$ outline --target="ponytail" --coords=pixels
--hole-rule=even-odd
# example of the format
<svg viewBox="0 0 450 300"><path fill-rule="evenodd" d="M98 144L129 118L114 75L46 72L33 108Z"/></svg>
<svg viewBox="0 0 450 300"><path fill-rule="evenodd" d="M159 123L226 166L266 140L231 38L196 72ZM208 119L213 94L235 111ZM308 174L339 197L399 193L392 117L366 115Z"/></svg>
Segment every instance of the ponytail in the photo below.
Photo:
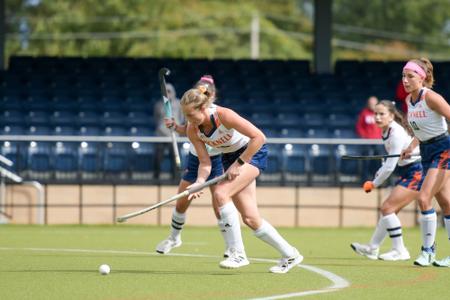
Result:
<svg viewBox="0 0 450 300"><path fill-rule="evenodd" d="M200 79L194 86L194 87L186 92L183 96L180 102L182 106L193 104L196 109L200 109L202 107L207 107L211 105L215 101L216 97L216 89L213 77L210 75L203 75Z"/></svg>

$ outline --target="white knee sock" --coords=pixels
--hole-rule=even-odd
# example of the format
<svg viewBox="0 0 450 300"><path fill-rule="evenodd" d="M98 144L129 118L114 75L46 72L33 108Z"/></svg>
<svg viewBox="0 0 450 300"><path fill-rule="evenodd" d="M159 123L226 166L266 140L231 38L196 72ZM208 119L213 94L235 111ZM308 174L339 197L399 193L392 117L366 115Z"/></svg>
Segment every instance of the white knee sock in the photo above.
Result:
<svg viewBox="0 0 450 300"><path fill-rule="evenodd" d="M172 215L171 230L171 235L170 235L173 240L176 240L180 238L182 228L185 222L186 216L186 214L184 213L180 213L176 211L176 207L175 209L174 207Z"/></svg>
<svg viewBox="0 0 450 300"><path fill-rule="evenodd" d="M389 235L391 239L392 243L392 248L394 249L401 250L405 249L405 248L402 235L402 230L401 223L398 217L395 213L393 213L383 217L387 232Z"/></svg>
<svg viewBox="0 0 450 300"><path fill-rule="evenodd" d="M431 252L431 247L434 245L437 225L437 217L436 213L434 209L429 209L431 210L421 212L420 222L423 244L423 246L427 252L429 249Z"/></svg>
<svg viewBox="0 0 450 300"><path fill-rule="evenodd" d="M448 234L449 241L450 239L450 215L447 215L445 216L444 217L445 226Z"/></svg>
<svg viewBox="0 0 450 300"><path fill-rule="evenodd" d="M244 251L244 247L242 239L240 223L238 213L233 203L230 202L219 208L219 212L221 218L218 223L225 241L226 247L235 249L242 252Z"/></svg>
<svg viewBox="0 0 450 300"><path fill-rule="evenodd" d="M376 249L380 247L381 243L382 244L387 233L386 229L385 220L383 217L381 217L378 222L374 232L371 239L370 244L369 244L372 249Z"/></svg>
<svg viewBox="0 0 450 300"><path fill-rule="evenodd" d="M272 246L281 253L283 257L291 257L295 255L294 249L278 232L273 226L266 221L262 219L262 224L258 229L254 231L255 236L259 238Z"/></svg>

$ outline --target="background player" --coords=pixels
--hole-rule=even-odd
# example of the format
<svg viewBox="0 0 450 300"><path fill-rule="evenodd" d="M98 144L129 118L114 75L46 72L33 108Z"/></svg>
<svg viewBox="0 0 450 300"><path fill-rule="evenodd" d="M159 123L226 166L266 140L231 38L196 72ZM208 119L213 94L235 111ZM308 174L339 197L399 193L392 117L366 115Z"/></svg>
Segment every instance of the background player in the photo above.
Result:
<svg viewBox="0 0 450 300"><path fill-rule="evenodd" d="M371 259L378 259L393 261L410 259L410 255L403 242L401 222L397 215L401 209L417 198L420 187L422 174L422 167L420 163L420 156L415 156L408 159L400 159L396 157L387 158L381 167L377 172L373 181L366 181L363 186L366 193L371 192L374 188L378 188L392 173L395 169L399 177L395 184L395 186L388 197L383 203L381 207L381 212L382 216L379 221L368 245L356 243L351 244L352 249L357 253L365 256ZM399 154L403 150L408 147L412 139L412 132L407 122L401 113L397 111L393 103L387 100L383 100L375 106L375 122L382 130L382 139L386 150L388 154ZM392 242L392 248L389 252L379 255L379 248L388 232ZM419 153L418 146L413 153Z"/></svg>

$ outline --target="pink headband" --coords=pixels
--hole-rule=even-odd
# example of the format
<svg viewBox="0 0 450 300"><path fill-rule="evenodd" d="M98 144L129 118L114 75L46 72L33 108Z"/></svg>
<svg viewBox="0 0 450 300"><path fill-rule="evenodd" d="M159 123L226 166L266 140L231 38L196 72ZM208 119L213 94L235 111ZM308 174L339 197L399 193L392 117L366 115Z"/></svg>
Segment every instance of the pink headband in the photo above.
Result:
<svg viewBox="0 0 450 300"><path fill-rule="evenodd" d="M422 79L426 78L426 74L424 70L416 63L411 61L410 61L404 66L403 70L410 70L418 74Z"/></svg>
<svg viewBox="0 0 450 300"><path fill-rule="evenodd" d="M210 84L214 84L214 80L212 78L204 76L203 75L200 79L200 81L206 81L210 83Z"/></svg>

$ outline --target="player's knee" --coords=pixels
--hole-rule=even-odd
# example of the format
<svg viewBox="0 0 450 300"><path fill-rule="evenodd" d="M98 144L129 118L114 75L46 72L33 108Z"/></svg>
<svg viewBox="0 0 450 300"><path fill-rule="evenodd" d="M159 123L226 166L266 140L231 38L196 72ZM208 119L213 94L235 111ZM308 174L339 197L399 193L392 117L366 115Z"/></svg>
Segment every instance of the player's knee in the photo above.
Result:
<svg viewBox="0 0 450 300"><path fill-rule="evenodd" d="M418 204L420 208L422 211L427 210L428 210L431 205L431 197L429 197L429 195L425 193L420 193L417 199Z"/></svg>
<svg viewBox="0 0 450 300"><path fill-rule="evenodd" d="M381 206L380 210L382 215L385 216L393 213L395 212L394 208L389 204L385 203Z"/></svg>
<svg viewBox="0 0 450 300"><path fill-rule="evenodd" d="M223 206L224 205L229 201L226 201L230 198L228 194L224 191L220 190L215 190L213 195L214 201L216 201L217 202L219 207Z"/></svg>
<svg viewBox="0 0 450 300"><path fill-rule="evenodd" d="M243 222L249 227L253 229L257 229L258 225L258 219L250 216L242 216Z"/></svg>

